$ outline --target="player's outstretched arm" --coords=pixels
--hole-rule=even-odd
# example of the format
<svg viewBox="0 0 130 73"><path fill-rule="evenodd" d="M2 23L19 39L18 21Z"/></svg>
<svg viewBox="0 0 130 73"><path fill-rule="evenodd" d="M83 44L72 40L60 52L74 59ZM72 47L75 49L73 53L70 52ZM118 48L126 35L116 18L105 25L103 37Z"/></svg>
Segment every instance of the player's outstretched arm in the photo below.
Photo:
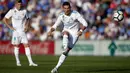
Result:
<svg viewBox="0 0 130 73"><path fill-rule="evenodd" d="M10 20L4 17L3 20L3 21L7 27L14 31L15 31L15 27L14 29L10 24L9 26L8 20Z"/></svg>
<svg viewBox="0 0 130 73"><path fill-rule="evenodd" d="M48 37L53 35L52 32L55 31L55 30L57 27L58 26L61 24L61 17L59 16L56 21L54 25L53 25L48 33Z"/></svg>

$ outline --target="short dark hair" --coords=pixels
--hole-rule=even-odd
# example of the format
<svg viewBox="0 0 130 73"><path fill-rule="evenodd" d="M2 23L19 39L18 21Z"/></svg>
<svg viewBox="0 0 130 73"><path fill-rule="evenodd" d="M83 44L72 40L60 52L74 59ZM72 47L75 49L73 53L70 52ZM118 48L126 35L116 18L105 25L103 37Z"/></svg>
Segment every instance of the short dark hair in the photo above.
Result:
<svg viewBox="0 0 130 73"><path fill-rule="evenodd" d="M62 6L68 5L71 9L71 6L69 2L63 2Z"/></svg>
<svg viewBox="0 0 130 73"><path fill-rule="evenodd" d="M16 3L22 3L22 0L16 0Z"/></svg>

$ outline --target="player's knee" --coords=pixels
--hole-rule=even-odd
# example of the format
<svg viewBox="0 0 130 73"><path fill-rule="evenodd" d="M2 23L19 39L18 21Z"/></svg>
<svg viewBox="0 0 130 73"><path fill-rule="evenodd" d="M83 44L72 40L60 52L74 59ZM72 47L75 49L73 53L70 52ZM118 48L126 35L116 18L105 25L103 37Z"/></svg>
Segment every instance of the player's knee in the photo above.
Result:
<svg viewBox="0 0 130 73"><path fill-rule="evenodd" d="M25 49L26 48L29 47L29 44L24 44Z"/></svg>
<svg viewBox="0 0 130 73"><path fill-rule="evenodd" d="M17 45L12 45L15 47L20 47Z"/></svg>
<svg viewBox="0 0 130 73"><path fill-rule="evenodd" d="M68 31L64 31L63 34L64 35L69 35L69 32Z"/></svg>

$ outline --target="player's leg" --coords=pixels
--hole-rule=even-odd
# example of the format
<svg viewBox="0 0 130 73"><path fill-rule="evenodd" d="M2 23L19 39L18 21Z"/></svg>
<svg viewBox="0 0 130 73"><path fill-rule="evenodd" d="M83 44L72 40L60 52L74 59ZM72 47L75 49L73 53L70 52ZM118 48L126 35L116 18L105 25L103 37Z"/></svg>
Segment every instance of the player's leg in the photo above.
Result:
<svg viewBox="0 0 130 73"><path fill-rule="evenodd" d="M51 72L53 73L57 73L59 71L57 71L59 67L60 67L67 57L67 56L69 52L74 46L78 39L78 35L75 33L70 33L69 36L68 48L64 49L63 53L62 53L56 66Z"/></svg>
<svg viewBox="0 0 130 73"><path fill-rule="evenodd" d="M72 48L67 48L67 50L64 50L60 57L59 56L59 60L55 68L58 69L60 67L67 57L69 52L71 49Z"/></svg>
<svg viewBox="0 0 130 73"><path fill-rule="evenodd" d="M14 30L12 39L11 43L13 44L14 48L14 53L16 61L16 65L19 66L21 66L19 56L19 47L18 46L20 42L19 40L21 39L18 37L17 31L16 33Z"/></svg>
<svg viewBox="0 0 130 73"><path fill-rule="evenodd" d="M63 46L62 44L63 48L63 49L67 49L68 47L68 40L69 42L68 38L69 36L69 32L68 31L64 31L63 34Z"/></svg>
<svg viewBox="0 0 130 73"><path fill-rule="evenodd" d="M25 49L25 53L29 62L29 66L39 66L33 62L31 56L31 54L28 42L26 35L24 35L23 37L22 35L21 43L23 43ZM24 34L25 34L25 33L24 32Z"/></svg>
<svg viewBox="0 0 130 73"><path fill-rule="evenodd" d="M24 44L25 49L25 53L29 62L29 66L38 66L38 65L34 63L31 57L31 54L30 49L28 44Z"/></svg>
<svg viewBox="0 0 130 73"><path fill-rule="evenodd" d="M64 51L63 52L59 58L59 60L55 68L53 69L52 69L51 73L57 73L58 68L60 67L65 60L68 54L68 52L71 50L68 48L69 38L69 33L66 31L64 31L63 34L63 47Z"/></svg>
<svg viewBox="0 0 130 73"><path fill-rule="evenodd" d="M59 58L59 60L56 66L57 69L60 67L66 58L67 57L67 53L68 53L70 49L68 48L69 38L69 32L68 31L64 31L63 34L63 47L64 51L63 52Z"/></svg>
<svg viewBox="0 0 130 73"><path fill-rule="evenodd" d="M21 65L19 57L19 49L18 45L14 45L14 53L16 61L16 65L18 66L22 66Z"/></svg>

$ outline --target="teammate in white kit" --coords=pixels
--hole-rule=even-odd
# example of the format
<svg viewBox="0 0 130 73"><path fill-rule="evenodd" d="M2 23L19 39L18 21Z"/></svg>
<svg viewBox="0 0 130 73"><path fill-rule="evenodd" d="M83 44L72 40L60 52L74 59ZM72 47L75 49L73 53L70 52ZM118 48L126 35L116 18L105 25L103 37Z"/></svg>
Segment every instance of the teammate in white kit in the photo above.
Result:
<svg viewBox="0 0 130 73"><path fill-rule="evenodd" d="M15 7L14 8L9 10L7 14L5 16L3 20L8 28L10 28L13 32L12 39L12 43L14 46L14 53L16 60L16 64L17 66L21 66L21 64L19 58L19 49L18 45L21 43L23 43L23 44L25 48L25 53L29 62L29 66L39 66L32 61L32 60L30 51L27 38L26 35L25 31L26 32L27 31L29 23L29 18L27 14L27 11L24 9L22 9L22 0L17 0L15 4ZM8 21L11 17L12 22L12 26L10 25L9 25Z"/></svg>
<svg viewBox="0 0 130 73"><path fill-rule="evenodd" d="M56 29L56 27L62 23L64 24L63 33L63 46L64 50L59 59L58 64L53 68L55 69L52 69L51 73L58 73L58 69L64 61L66 58L69 52L74 46L77 41L79 36L81 36L83 31L85 30L88 25L84 18L80 15L77 11L71 10L71 7L69 2L64 2L62 6L64 12L61 13L58 18L54 25L53 25L48 33L48 36L52 36L52 32ZM79 22L83 25L80 29Z"/></svg>

